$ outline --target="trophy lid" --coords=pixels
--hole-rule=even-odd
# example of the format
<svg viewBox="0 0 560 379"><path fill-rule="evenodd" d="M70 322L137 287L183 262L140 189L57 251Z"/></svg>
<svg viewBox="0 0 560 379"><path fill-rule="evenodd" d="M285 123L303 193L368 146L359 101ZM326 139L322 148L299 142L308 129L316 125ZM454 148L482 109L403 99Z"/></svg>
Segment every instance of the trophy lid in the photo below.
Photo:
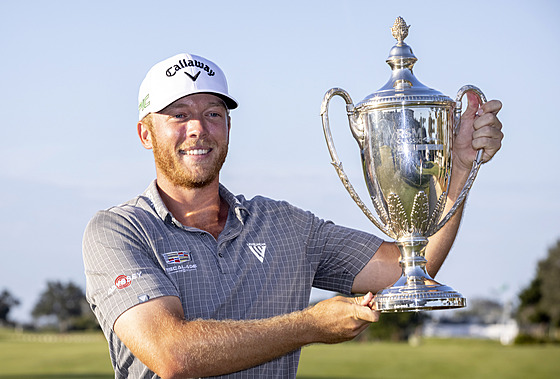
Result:
<svg viewBox="0 0 560 379"><path fill-rule="evenodd" d="M427 103L431 104L435 103L439 104L453 102L452 99L438 91L430 88L421 83L414 75L412 71L414 65L418 59L414 54L411 47L403 41L408 35L409 26L401 16L397 18L391 30L393 37L398 41L392 48L386 61L392 69L392 74L388 82L381 88L377 91L366 97L357 107L364 106L372 106L376 108L406 103L422 104Z"/></svg>

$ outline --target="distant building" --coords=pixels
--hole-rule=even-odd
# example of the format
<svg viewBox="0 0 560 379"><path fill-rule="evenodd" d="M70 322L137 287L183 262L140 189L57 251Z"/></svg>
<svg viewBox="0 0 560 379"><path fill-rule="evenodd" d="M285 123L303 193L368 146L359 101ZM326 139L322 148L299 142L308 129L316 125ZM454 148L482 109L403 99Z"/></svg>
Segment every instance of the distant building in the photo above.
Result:
<svg viewBox="0 0 560 379"><path fill-rule="evenodd" d="M480 323L463 323L443 322L436 320L432 320L427 322L423 325L422 334L425 337L450 338L475 338L496 340L500 341L503 345L509 345L513 343L519 331L518 323L512 318L502 323L494 323L490 324Z"/></svg>

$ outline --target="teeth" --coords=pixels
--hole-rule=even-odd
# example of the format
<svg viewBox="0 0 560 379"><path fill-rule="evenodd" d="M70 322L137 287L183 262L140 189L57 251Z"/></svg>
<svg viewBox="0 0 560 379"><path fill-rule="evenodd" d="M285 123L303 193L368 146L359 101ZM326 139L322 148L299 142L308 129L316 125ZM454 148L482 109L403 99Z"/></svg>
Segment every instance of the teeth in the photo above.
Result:
<svg viewBox="0 0 560 379"><path fill-rule="evenodd" d="M182 151L183 154L190 155L203 155L208 153L210 151L207 149L196 149L194 150Z"/></svg>

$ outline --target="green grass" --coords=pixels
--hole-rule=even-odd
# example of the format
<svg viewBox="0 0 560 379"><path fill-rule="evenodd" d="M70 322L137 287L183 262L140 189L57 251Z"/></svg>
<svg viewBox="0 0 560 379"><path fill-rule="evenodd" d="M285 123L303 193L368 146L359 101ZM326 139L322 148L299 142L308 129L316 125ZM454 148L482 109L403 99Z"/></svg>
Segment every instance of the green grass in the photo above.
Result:
<svg viewBox="0 0 560 379"><path fill-rule="evenodd" d="M460 378L493 379L560 378L560 346L554 345L503 346L494 341L463 339L429 339L423 341L420 346L414 347L407 344L386 342L378 343L347 343L335 346L313 345L303 349L298 375L299 379L324 378L428 378L433 379L442 378L462 379Z"/></svg>
<svg viewBox="0 0 560 379"><path fill-rule="evenodd" d="M83 379L109 379L114 378L114 373L109 359L107 343L102 333L70 335L61 336L54 334L34 334L30 333L16 334L3 331L0 335L0 378L5 379L9 378L18 379L53 379L57 378L64 379L78 378Z"/></svg>
<svg viewBox="0 0 560 379"><path fill-rule="evenodd" d="M505 347L494 341L455 339L444 340L428 339L415 348L406 344L385 342L375 343L363 343L353 342L336 345L314 345L304 348L298 374L298 379L327 378L428 378L433 379L490 378L494 379L511 378L560 378L560 345L530 345ZM108 379L114 376L109 360L107 343L101 333L64 336L39 334L20 334L0 330L0 379L31 379Z"/></svg>

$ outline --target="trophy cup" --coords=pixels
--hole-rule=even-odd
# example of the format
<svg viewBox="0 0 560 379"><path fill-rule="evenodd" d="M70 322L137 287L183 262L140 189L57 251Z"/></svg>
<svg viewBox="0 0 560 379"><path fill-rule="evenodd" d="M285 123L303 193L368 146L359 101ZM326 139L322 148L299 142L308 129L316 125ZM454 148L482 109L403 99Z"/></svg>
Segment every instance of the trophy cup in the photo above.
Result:
<svg viewBox="0 0 560 379"><path fill-rule="evenodd" d="M453 138L460 126L463 94L470 91L477 95L481 103L486 102L484 94L475 86L464 86L459 90L455 101L443 94L420 83L413 74L412 69L417 60L410 47L404 41L408 34L409 25L399 16L391 29L393 36L397 41L386 61L392 69L391 78L382 88L354 106L350 96L344 89L334 88L326 93L322 102L321 113L324 133L333 164L342 182L354 201L375 226L396 241L401 253L402 276L393 285L378 292L374 299L376 309L383 312L419 311L466 307L466 299L453 289L432 279L426 270L425 250L429 237L436 233L456 212L468 194L481 164L482 150L478 153L468 178L458 198L447 214L443 216L452 169L452 152ZM378 217L374 216L355 191L344 171L336 152L329 125L328 110L330 100L336 94L346 101L346 109L352 135L359 145L367 189Z"/></svg>

